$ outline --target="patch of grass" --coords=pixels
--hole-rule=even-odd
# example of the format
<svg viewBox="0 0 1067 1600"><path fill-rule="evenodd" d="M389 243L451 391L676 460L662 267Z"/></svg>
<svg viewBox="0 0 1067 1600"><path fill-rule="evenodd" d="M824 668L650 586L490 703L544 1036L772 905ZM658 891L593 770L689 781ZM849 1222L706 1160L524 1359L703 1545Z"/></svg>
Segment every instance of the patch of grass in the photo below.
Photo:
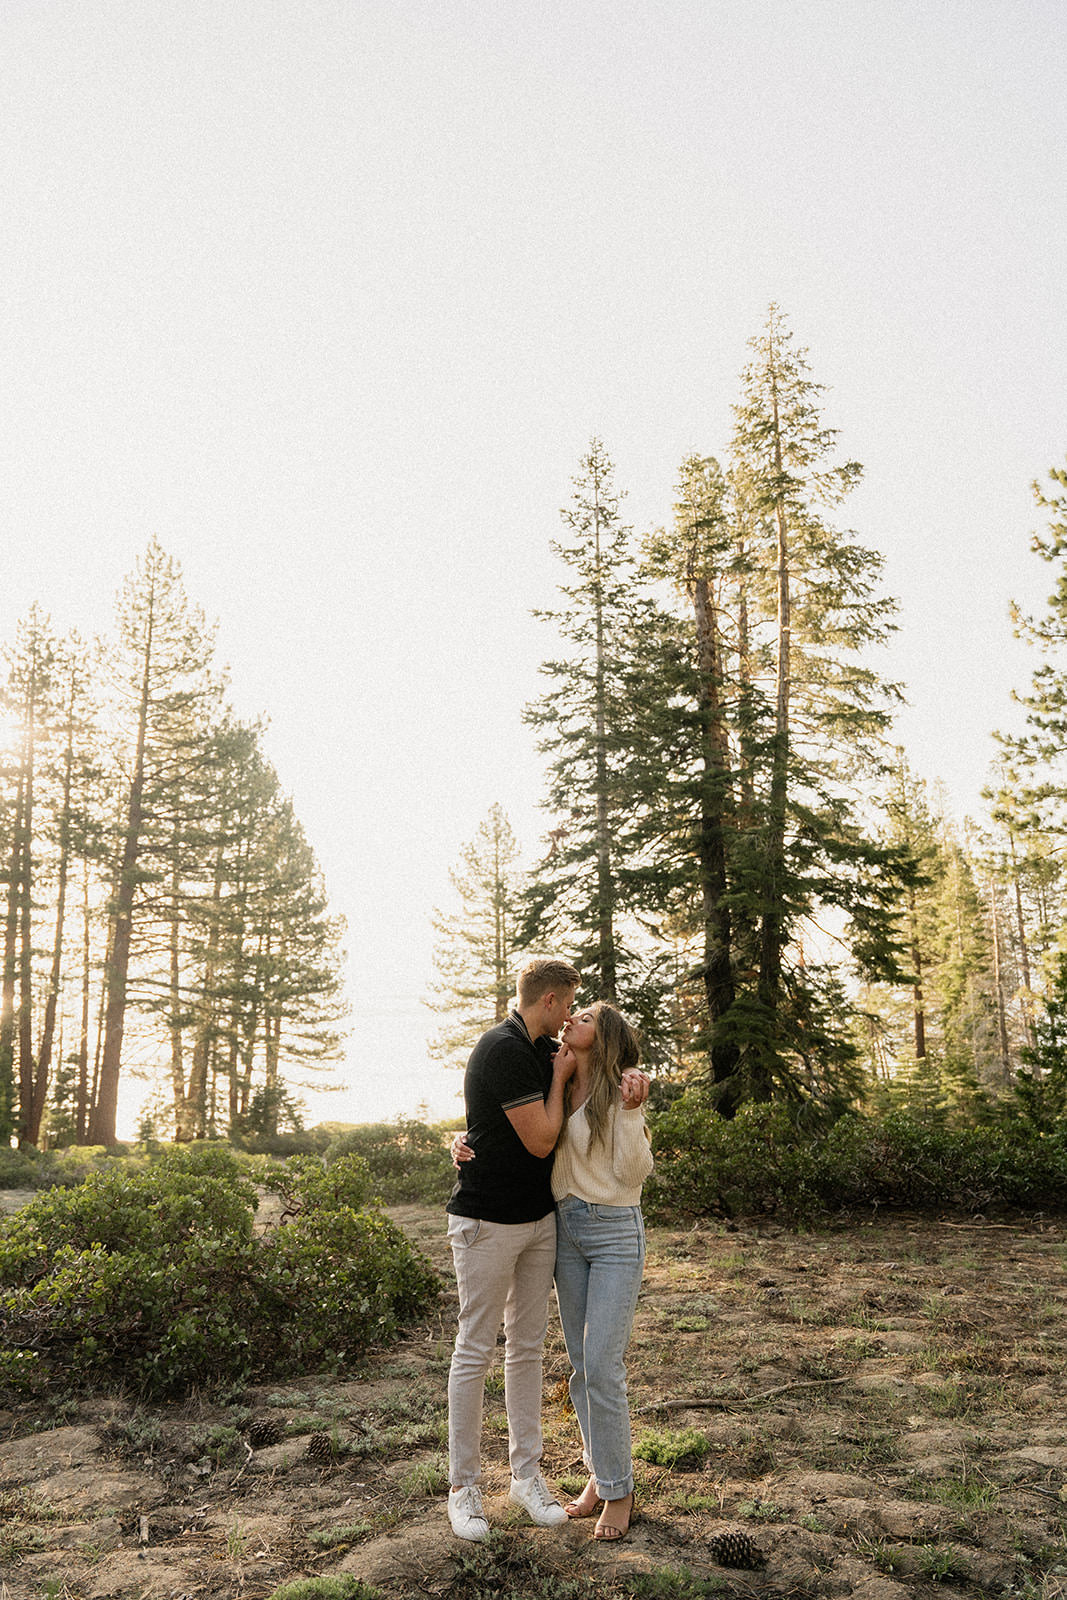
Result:
<svg viewBox="0 0 1067 1600"><path fill-rule="evenodd" d="M881 1341L861 1335L857 1335L844 1341L837 1346L838 1353L844 1360L859 1361L881 1354L884 1349Z"/></svg>
<svg viewBox="0 0 1067 1600"><path fill-rule="evenodd" d="M684 1514L695 1512L717 1512L721 1510L721 1501L718 1496L679 1490L668 1496L668 1503L672 1508Z"/></svg>
<svg viewBox="0 0 1067 1600"><path fill-rule="evenodd" d="M374 1530L374 1523L367 1521L360 1521L341 1525L329 1529L313 1530L306 1535L308 1543L316 1550L331 1550L343 1545L353 1544L364 1538Z"/></svg>
<svg viewBox="0 0 1067 1600"><path fill-rule="evenodd" d="M758 1499L752 1499L741 1501L736 1510L737 1517L741 1519L762 1522L768 1522L781 1520L783 1515L781 1508L772 1502L764 1502Z"/></svg>
<svg viewBox="0 0 1067 1600"><path fill-rule="evenodd" d="M999 1504L1002 1492L999 1486L987 1480L965 1472L962 1477L947 1477L928 1481L921 1486L923 1499L946 1505L955 1509L969 1511L996 1509Z"/></svg>
<svg viewBox="0 0 1067 1600"><path fill-rule="evenodd" d="M267 1600L387 1600L381 1591L348 1574L301 1579L282 1585L271 1593Z"/></svg>
<svg viewBox="0 0 1067 1600"><path fill-rule="evenodd" d="M717 1576L702 1578L696 1576L687 1569L664 1568L657 1571L634 1575L624 1580L623 1593L635 1600L701 1600L729 1593L729 1585Z"/></svg>
<svg viewBox="0 0 1067 1600"><path fill-rule="evenodd" d="M52 1508L32 1504L20 1490L0 1491L0 1562L15 1561L21 1556L41 1547L46 1540L40 1527L58 1519L58 1512Z"/></svg>
<svg viewBox="0 0 1067 1600"><path fill-rule="evenodd" d="M602 1578L594 1576L570 1576L549 1565L534 1545L496 1530L482 1543L469 1545L455 1553L453 1577L442 1600L542 1600L605 1600Z"/></svg>
<svg viewBox="0 0 1067 1600"><path fill-rule="evenodd" d="M137 1409L126 1418L113 1421L101 1429L101 1438L110 1445L114 1445L124 1455L140 1458L151 1455L163 1439L163 1430L158 1418Z"/></svg>
<svg viewBox="0 0 1067 1600"><path fill-rule="evenodd" d="M777 1465L777 1456L765 1438L755 1437L744 1447L743 1457L747 1470L756 1476L762 1476L774 1470Z"/></svg>
<svg viewBox="0 0 1067 1600"><path fill-rule="evenodd" d="M243 1444L239 1430L234 1427L223 1425L193 1427L190 1435L189 1452L194 1459L207 1458L217 1468L243 1454Z"/></svg>
<svg viewBox="0 0 1067 1600"><path fill-rule="evenodd" d="M948 1419L963 1419L980 1415L984 1408L981 1394L976 1385L960 1381L949 1381L940 1388L928 1391L927 1402L930 1409L935 1415Z"/></svg>
<svg viewBox="0 0 1067 1600"><path fill-rule="evenodd" d="M743 1252L736 1251L726 1253L719 1257L717 1262L713 1263L724 1276L731 1278L741 1276L746 1267L746 1258Z"/></svg>
<svg viewBox="0 0 1067 1600"><path fill-rule="evenodd" d="M900 1454L899 1440L895 1432L887 1431L875 1431L868 1435L849 1439L850 1449L848 1459L858 1467L864 1467L884 1464L897 1460Z"/></svg>
<svg viewBox="0 0 1067 1600"><path fill-rule="evenodd" d="M634 1444L633 1453L636 1457L653 1465L682 1470L699 1467L710 1453L711 1445L707 1436L693 1428L681 1430L652 1430L642 1433Z"/></svg>
<svg viewBox="0 0 1067 1600"><path fill-rule="evenodd" d="M884 1539L872 1540L861 1536L855 1542L855 1547L859 1555L873 1564L880 1572L889 1573L901 1570L902 1552L899 1547L888 1544Z"/></svg>
<svg viewBox="0 0 1067 1600"><path fill-rule="evenodd" d="M709 1324L708 1318L704 1316L684 1316L677 1319L673 1324L674 1330L678 1332L698 1333L707 1331Z"/></svg>
<svg viewBox="0 0 1067 1600"><path fill-rule="evenodd" d="M402 1492L409 1497L430 1497L444 1493L449 1487L448 1462L442 1457L435 1457L429 1460L413 1464L401 1478L400 1485Z"/></svg>
<svg viewBox="0 0 1067 1600"><path fill-rule="evenodd" d="M954 1547L931 1544L923 1544L915 1549L915 1560L917 1572L934 1582L955 1581L965 1581L970 1575L970 1566L961 1552Z"/></svg>
<svg viewBox="0 0 1067 1600"><path fill-rule="evenodd" d="M226 1549L228 1558L233 1561L241 1561L247 1555L249 1536L241 1527L236 1517L227 1534Z"/></svg>

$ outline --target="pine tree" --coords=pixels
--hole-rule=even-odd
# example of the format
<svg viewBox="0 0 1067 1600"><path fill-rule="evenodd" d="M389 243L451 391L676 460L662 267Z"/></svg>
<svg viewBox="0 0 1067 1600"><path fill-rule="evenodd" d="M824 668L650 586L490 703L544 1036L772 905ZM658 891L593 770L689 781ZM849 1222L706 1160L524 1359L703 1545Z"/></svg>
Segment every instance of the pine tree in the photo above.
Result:
<svg viewBox="0 0 1067 1600"><path fill-rule="evenodd" d="M446 1020L429 1045L429 1054L448 1065L463 1066L475 1042L484 1031L507 1016L522 951L517 941L521 877L516 866L520 850L507 816L500 804L494 804L448 875L458 903L446 910L435 910L432 921L435 932L434 964L437 978L426 1004Z"/></svg>
<svg viewBox="0 0 1067 1600"><path fill-rule="evenodd" d="M547 857L530 872L521 944L567 950L582 971L590 994L619 1003L638 1021L655 1015L662 990L648 964L649 940L642 937L638 916L643 908L643 876L633 858L630 835L634 798L634 764L642 762L635 709L648 685L649 608L640 588L631 528L621 521L621 496L615 486L614 467L601 441L594 437L577 476L571 505L561 513L568 535L552 548L574 575L560 590L567 604L560 612L536 614L556 625L568 651L541 668L552 684L542 699L527 709L524 719L540 732L539 749L550 757L546 807L553 817Z"/></svg>
<svg viewBox="0 0 1067 1600"><path fill-rule="evenodd" d="M172 819L180 807L190 773L203 761L206 734L216 719L223 685L213 669L213 635L199 610L189 605L178 566L153 539L120 595L114 681L115 713L123 719L125 739L112 753L125 782L113 875L103 1047L89 1134L92 1143L113 1144L132 958L147 894L157 890L163 860L172 844Z"/></svg>
<svg viewBox="0 0 1067 1600"><path fill-rule="evenodd" d="M752 688L745 675L740 625L728 614L732 588L737 587L737 619L743 618L747 579L725 476L715 458L694 456L682 461L673 529L659 531L646 541L647 572L653 581L668 580L689 608L689 615L660 620L658 654L646 663L646 674L654 667L661 693L643 702L643 744L650 780L638 830L646 861L656 860L659 872L647 875L649 886L658 885L667 917L679 932L690 927L698 939L687 981L701 981L703 1025L697 1025L693 1042L707 1057L720 1111L730 1116L740 1093L737 1042L726 1022L735 1003L737 966L751 946L751 932L732 890L739 863L738 841L751 800L751 775L740 771L749 752L742 749L740 710Z"/></svg>
<svg viewBox="0 0 1067 1600"><path fill-rule="evenodd" d="M734 480L743 487L752 570L753 627L770 645L769 715L760 736L749 735L754 764L751 834L759 844L746 863L752 879L739 886L759 926L758 970L754 991L740 996L735 1009L742 1070L753 1096L825 1097L856 1092L849 1010L832 963L808 961L800 939L825 910L848 919L845 938L855 965L868 977L899 974L899 953L893 925L893 876L907 867L900 851L876 842L856 789L887 771L884 742L897 692L866 662L867 651L886 640L895 604L876 593L882 560L825 520L860 477L856 461L834 462L836 434L822 423L819 387L776 306L772 306L763 333L751 343L753 359L742 377L743 395L736 409ZM749 656L758 674L767 656L750 648Z"/></svg>

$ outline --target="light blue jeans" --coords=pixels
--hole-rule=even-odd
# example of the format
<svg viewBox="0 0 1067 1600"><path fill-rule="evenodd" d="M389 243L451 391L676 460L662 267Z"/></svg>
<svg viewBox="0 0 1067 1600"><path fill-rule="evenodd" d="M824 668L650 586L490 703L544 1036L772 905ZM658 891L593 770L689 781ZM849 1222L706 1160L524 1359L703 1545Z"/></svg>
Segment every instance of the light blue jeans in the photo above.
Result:
<svg viewBox="0 0 1067 1600"><path fill-rule="evenodd" d="M631 1333L643 1271L645 1252L644 1224L640 1207L596 1206L570 1195L557 1203L557 1242L555 1278L560 1317L572 1370L569 1386L583 1441L583 1456L587 1469L595 1475L598 1495L605 1500L622 1499L633 1491L631 1436L624 1357Z"/></svg>

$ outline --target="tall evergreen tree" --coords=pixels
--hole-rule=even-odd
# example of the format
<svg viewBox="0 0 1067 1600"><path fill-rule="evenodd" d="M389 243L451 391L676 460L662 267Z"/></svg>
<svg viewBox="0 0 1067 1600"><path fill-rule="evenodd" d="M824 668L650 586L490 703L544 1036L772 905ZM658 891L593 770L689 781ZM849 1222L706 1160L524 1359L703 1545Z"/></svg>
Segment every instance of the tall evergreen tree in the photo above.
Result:
<svg viewBox="0 0 1067 1600"><path fill-rule="evenodd" d="M494 804L448 875L457 900L451 908L434 911L432 922L435 933L434 963L437 978L426 1004L445 1021L429 1045L430 1055L451 1066L463 1066L475 1042L485 1030L506 1017L522 952L518 942L521 878L517 865L520 850L506 813L499 804Z"/></svg>
<svg viewBox="0 0 1067 1600"><path fill-rule="evenodd" d="M755 992L740 997L741 1070L754 1096L851 1093L849 1015L831 965L809 962L797 940L825 908L848 919L846 938L853 961L869 976L899 974L899 954L893 926L893 873L907 868L902 852L876 842L856 789L887 770L884 740L898 693L867 661L869 649L884 642L891 628L895 603L877 594L882 559L826 520L861 475L856 461L835 461L836 433L821 420L820 389L780 312L772 305L764 331L750 343L754 357L744 372L733 443L735 480L743 485L754 582L755 627L770 644L769 714L762 741L757 741L752 826L758 832L759 850L749 863L755 879L739 888L750 900L760 930ZM762 657L749 650L758 672Z"/></svg>
<svg viewBox="0 0 1067 1600"><path fill-rule="evenodd" d="M205 738L218 713L222 685L213 668L213 635L200 611L188 603L178 566L153 538L120 595L114 681L114 709L124 736L112 751L124 788L113 875L103 1046L89 1136L92 1142L113 1145L135 933L148 889L158 885L162 862L172 842L171 818L180 807L190 773L204 761Z"/></svg>
<svg viewBox="0 0 1067 1600"><path fill-rule="evenodd" d="M566 605L560 612L536 614L555 624L568 650L542 666L551 688L525 712L525 720L540 732L539 748L550 757L546 806L553 818L547 858L531 871L521 943L531 946L549 944L573 953L592 995L620 1003L639 1018L651 1011L649 978L635 914L642 906L641 873L635 872L629 837L633 798L630 767L637 745L634 709L646 671L645 648L649 611L639 587L632 529L623 523L613 464L601 441L594 437L575 480L572 504L561 513L567 536L552 547L574 577L560 586Z"/></svg>

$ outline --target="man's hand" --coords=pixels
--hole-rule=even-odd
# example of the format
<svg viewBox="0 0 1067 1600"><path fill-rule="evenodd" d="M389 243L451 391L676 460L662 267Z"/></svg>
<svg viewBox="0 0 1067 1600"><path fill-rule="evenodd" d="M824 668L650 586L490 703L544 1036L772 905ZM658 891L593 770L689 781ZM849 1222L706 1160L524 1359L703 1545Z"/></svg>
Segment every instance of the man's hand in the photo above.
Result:
<svg viewBox="0 0 1067 1600"><path fill-rule="evenodd" d="M637 1068L629 1069L622 1074L621 1085L622 1106L624 1110L636 1109L645 1103L649 1094L650 1079L646 1073Z"/></svg>
<svg viewBox="0 0 1067 1600"><path fill-rule="evenodd" d="M475 1160L475 1152L467 1140L465 1133L459 1131L454 1137L451 1143L450 1152L453 1165L459 1170L465 1162Z"/></svg>

